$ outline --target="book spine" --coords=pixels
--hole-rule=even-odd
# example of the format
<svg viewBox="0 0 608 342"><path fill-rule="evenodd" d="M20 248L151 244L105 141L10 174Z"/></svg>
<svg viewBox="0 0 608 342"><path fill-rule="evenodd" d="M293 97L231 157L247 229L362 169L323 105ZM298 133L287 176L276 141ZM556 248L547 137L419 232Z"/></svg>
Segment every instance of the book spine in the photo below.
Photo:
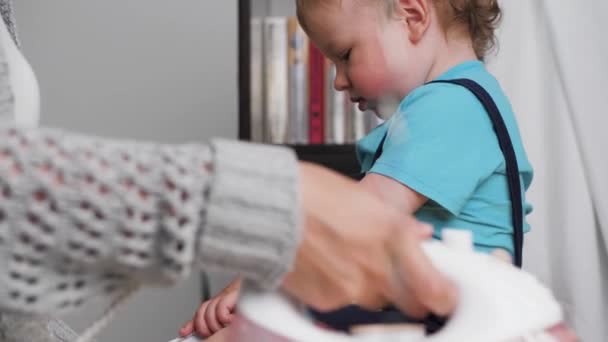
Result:
<svg viewBox="0 0 608 342"><path fill-rule="evenodd" d="M295 16L288 19L288 37L289 47L288 54L289 76L289 106L288 127L287 142L293 144L308 144L308 83L307 73L308 61L308 38Z"/></svg>
<svg viewBox="0 0 608 342"><path fill-rule="evenodd" d="M364 137L367 132L366 113L360 110L358 105L354 104L352 108L353 108L352 114L353 134L353 138L354 142L355 142Z"/></svg>
<svg viewBox="0 0 608 342"><path fill-rule="evenodd" d="M263 41L264 43L262 20L260 17L253 17L251 20L251 75L250 84L251 90L251 140L255 142L263 142L265 134L264 113L264 86L265 82L263 77L264 75L264 50Z"/></svg>
<svg viewBox="0 0 608 342"><path fill-rule="evenodd" d="M319 49L311 42L309 42L309 128L309 144L324 144L324 133L325 89L325 83L324 79L325 69L325 58Z"/></svg>
<svg viewBox="0 0 608 342"><path fill-rule="evenodd" d="M325 138L327 144L344 144L345 140L346 94L342 91L337 91L334 87L334 82L336 75L336 68L334 64L327 60L326 69L326 107L325 116Z"/></svg>
<svg viewBox="0 0 608 342"><path fill-rule="evenodd" d="M272 143L280 144L286 142L287 128L287 121L289 109L288 100L288 57L287 18L283 17L268 17L264 19L264 32L266 56L265 60L266 78L266 98L265 125L267 130L266 141Z"/></svg>

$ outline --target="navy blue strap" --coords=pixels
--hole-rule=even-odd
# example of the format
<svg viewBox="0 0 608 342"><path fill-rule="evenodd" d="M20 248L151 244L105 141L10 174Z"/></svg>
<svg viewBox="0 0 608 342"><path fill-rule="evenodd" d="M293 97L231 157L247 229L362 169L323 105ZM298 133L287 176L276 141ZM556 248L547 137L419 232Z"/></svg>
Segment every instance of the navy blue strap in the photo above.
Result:
<svg viewBox="0 0 608 342"><path fill-rule="evenodd" d="M523 231L523 207L519 176L519 169L515 153L511 139L506 126L498 108L491 96L481 85L469 79L456 79L452 80L437 80L429 83L446 83L458 85L465 87L475 95L483 105L491 120L498 139L499 145L505 159L508 184L511 202L512 216L514 231L513 239L514 243L514 262L518 267L522 267ZM373 159L374 163L381 156L383 149L383 145L386 138L386 133L380 142Z"/></svg>

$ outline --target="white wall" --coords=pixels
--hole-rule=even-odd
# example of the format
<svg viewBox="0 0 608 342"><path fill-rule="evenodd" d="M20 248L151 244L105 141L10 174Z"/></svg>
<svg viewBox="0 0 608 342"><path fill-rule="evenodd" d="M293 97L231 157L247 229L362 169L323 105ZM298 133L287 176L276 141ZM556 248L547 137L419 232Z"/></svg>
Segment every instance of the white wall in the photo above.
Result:
<svg viewBox="0 0 608 342"><path fill-rule="evenodd" d="M492 67L512 101L529 157L535 170L534 180L527 195L535 209L529 217L532 229L524 245L524 266L553 289L564 310L567 322L574 328L582 341L608 341L608 329L604 320L608 315L608 256L606 248L608 237L608 184L607 180L608 166L605 149L608 144L606 109L608 105L604 81L608 75L608 46L600 19L608 9L606 0L586 0L574 2L549 0L527 1L502 0L501 4L505 14L500 36L500 51Z"/></svg>
<svg viewBox="0 0 608 342"><path fill-rule="evenodd" d="M41 87L43 124L107 136L143 139L164 142L181 142L206 139L212 136L237 137L237 2L233 0L212 1L190 0L173 1L137 0L72 1L68 0L19 0L14 3L23 51L36 71ZM192 315L200 300L200 283L198 275L174 289L147 289L133 298L99 338L99 342L136 341L167 341L175 336L180 325ZM104 306L104 302L96 302L83 312L72 315L66 319L75 329L81 330L91 322ZM214 291L225 281L225 277L214 276Z"/></svg>
<svg viewBox="0 0 608 342"><path fill-rule="evenodd" d="M237 11L236 1L211 1L183 0L176 2L153 0L70 1L66 0L41 1L31 0L15 1L19 31L24 50L35 69L42 85L43 107L43 122L113 136L124 136L169 141L180 141L205 138L217 134L235 136L237 131L236 119L237 55L236 27Z"/></svg>

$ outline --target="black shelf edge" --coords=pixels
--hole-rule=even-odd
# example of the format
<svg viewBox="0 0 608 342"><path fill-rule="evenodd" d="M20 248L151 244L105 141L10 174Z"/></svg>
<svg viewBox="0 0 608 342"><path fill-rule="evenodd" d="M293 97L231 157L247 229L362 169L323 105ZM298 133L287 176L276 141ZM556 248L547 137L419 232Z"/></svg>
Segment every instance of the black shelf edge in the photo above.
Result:
<svg viewBox="0 0 608 342"><path fill-rule="evenodd" d="M299 160L316 163L353 178L360 178L360 166L356 156L356 148L354 144L334 145L284 145L293 149L297 155Z"/></svg>
<svg viewBox="0 0 608 342"><path fill-rule="evenodd" d="M355 153L355 144L286 144L286 146L294 149L298 152L309 154L328 153Z"/></svg>
<svg viewBox="0 0 608 342"><path fill-rule="evenodd" d="M251 45L250 19L251 17L251 5L250 0L239 0L238 3L238 102L239 106L238 125L238 137L242 140L251 140L251 110L250 106L251 98L251 67L250 63Z"/></svg>

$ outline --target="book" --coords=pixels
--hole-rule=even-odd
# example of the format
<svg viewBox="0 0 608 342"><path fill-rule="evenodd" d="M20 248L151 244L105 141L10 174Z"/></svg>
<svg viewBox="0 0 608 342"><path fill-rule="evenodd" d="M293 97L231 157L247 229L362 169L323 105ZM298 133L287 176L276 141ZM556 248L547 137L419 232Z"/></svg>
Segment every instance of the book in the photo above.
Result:
<svg viewBox="0 0 608 342"><path fill-rule="evenodd" d="M325 101L325 58L319 49L309 40L309 63L308 67L309 83L309 144L323 144L325 135L324 131Z"/></svg>
<svg viewBox="0 0 608 342"><path fill-rule="evenodd" d="M308 74L307 70L309 41L307 36L300 25L296 17L288 17L288 41L289 101L288 126L287 142L293 144L307 144L309 139L308 128Z"/></svg>
<svg viewBox="0 0 608 342"><path fill-rule="evenodd" d="M334 86L334 82L336 77L336 66L331 61L327 60L326 63L326 89L325 132L325 144L343 144L347 141L346 132L346 117L349 110L351 101L350 100L345 92L336 90Z"/></svg>
<svg viewBox="0 0 608 342"><path fill-rule="evenodd" d="M352 135L349 137L350 143L355 143L359 140L366 136L367 134L381 123L383 122L375 113L369 110L363 111L359 109L358 105L354 104L352 106L352 126L351 131Z"/></svg>
<svg viewBox="0 0 608 342"><path fill-rule="evenodd" d="M366 133L366 113L359 109L358 105L353 104L352 109L352 124L353 130L352 128L353 135L351 138L353 143L354 142L364 137Z"/></svg>
<svg viewBox="0 0 608 342"><path fill-rule="evenodd" d="M265 142L280 144L286 142L289 107L288 102L288 60L287 56L288 50L287 21L287 17L266 17L264 20L264 29L265 67L265 116L264 120L266 133Z"/></svg>
<svg viewBox="0 0 608 342"><path fill-rule="evenodd" d="M251 93L250 97L251 99L251 121L250 128L251 140L255 142L263 142L265 137L264 110L264 81L263 77L264 73L264 57L263 34L263 20L259 17L253 17L250 24L251 36L251 55L250 59L251 67L250 89Z"/></svg>

